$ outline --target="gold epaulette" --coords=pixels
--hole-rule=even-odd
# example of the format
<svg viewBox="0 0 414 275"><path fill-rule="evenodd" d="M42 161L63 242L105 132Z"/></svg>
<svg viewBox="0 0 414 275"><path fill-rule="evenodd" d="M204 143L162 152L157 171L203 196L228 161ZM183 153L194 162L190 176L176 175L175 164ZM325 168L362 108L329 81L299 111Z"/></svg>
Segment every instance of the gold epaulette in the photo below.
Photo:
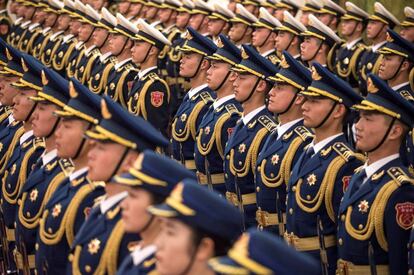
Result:
<svg viewBox="0 0 414 275"><path fill-rule="evenodd" d="M69 159L60 159L59 162L59 164L62 170L65 175L65 176L69 176L73 171L74 170L74 166L71 160Z"/></svg>
<svg viewBox="0 0 414 275"><path fill-rule="evenodd" d="M225 108L229 115L235 114L236 113L240 113L239 111L235 105L236 104L227 104L225 107Z"/></svg>
<svg viewBox="0 0 414 275"><path fill-rule="evenodd" d="M115 65L118 61L116 56L111 56L111 58L110 56L108 60Z"/></svg>
<svg viewBox="0 0 414 275"><path fill-rule="evenodd" d="M294 132L304 141L310 138L313 138L314 136L306 127L302 126L299 126L294 129Z"/></svg>
<svg viewBox="0 0 414 275"><path fill-rule="evenodd" d="M396 183L400 186L405 184L409 184L414 185L414 179L409 176L399 167L392 167L387 170L387 173L394 181Z"/></svg>
<svg viewBox="0 0 414 275"><path fill-rule="evenodd" d="M271 132L276 129L277 125L270 117L266 115L263 115L258 118L258 122L263 126L270 132Z"/></svg>
<svg viewBox="0 0 414 275"><path fill-rule="evenodd" d="M155 81L155 80L159 80L162 79L154 72L152 72L150 73L143 78L144 81L146 78L149 78Z"/></svg>
<svg viewBox="0 0 414 275"><path fill-rule="evenodd" d="M123 69L126 71L138 71L132 63L127 63L127 64L117 70L119 71Z"/></svg>
<svg viewBox="0 0 414 275"><path fill-rule="evenodd" d="M279 63L280 61L280 60L277 56L272 54L272 56L271 54L268 58L271 63L275 65Z"/></svg>
<svg viewBox="0 0 414 275"><path fill-rule="evenodd" d="M205 91L203 92L201 92L200 96L203 101L206 105L213 101L214 101L214 100L210 94L211 93L209 93Z"/></svg>
<svg viewBox="0 0 414 275"><path fill-rule="evenodd" d="M36 148L45 147L45 142L44 138L41 138L37 137L33 139L33 147Z"/></svg>
<svg viewBox="0 0 414 275"><path fill-rule="evenodd" d="M94 199L94 202L92 207L95 208L95 207L99 207L100 203L105 200L106 196L107 195L104 195L100 196Z"/></svg>
<svg viewBox="0 0 414 275"><path fill-rule="evenodd" d="M351 149L342 142L337 142L332 146L333 150L347 162L350 158L354 156L355 154Z"/></svg>

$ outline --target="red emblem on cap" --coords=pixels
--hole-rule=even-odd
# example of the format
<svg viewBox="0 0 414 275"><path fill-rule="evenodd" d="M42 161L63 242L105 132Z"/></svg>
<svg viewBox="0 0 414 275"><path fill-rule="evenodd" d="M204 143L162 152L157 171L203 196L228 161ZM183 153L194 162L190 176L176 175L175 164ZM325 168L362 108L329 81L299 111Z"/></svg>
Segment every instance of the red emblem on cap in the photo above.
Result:
<svg viewBox="0 0 414 275"><path fill-rule="evenodd" d="M396 220L399 226L404 229L406 230L410 230L414 223L414 203L410 202L406 202L402 203L398 203L395 207L396 213Z"/></svg>
<svg viewBox="0 0 414 275"><path fill-rule="evenodd" d="M348 188L351 177L352 176L344 176L342 179L343 187L343 191L344 193L347 189Z"/></svg>
<svg viewBox="0 0 414 275"><path fill-rule="evenodd" d="M151 92L151 104L155 107L160 107L162 105L164 96L164 92L158 91L154 91L156 92Z"/></svg>

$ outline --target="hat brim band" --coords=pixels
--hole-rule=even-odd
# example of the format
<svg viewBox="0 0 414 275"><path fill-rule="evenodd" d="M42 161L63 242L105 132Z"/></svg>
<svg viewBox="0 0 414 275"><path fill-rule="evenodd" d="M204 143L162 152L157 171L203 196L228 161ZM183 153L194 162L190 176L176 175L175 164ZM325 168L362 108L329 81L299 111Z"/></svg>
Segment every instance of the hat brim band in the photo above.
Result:
<svg viewBox="0 0 414 275"><path fill-rule="evenodd" d="M276 76L277 77L282 81L277 80L279 79L274 79L278 82L285 82L296 88L300 89L298 90L303 90L304 88L303 86L295 82L290 79L279 73L277 73Z"/></svg>
<svg viewBox="0 0 414 275"><path fill-rule="evenodd" d="M256 76L263 79L264 77L264 75L260 74L261 73L255 71L248 67L240 64L237 64L236 66L232 68L233 71L238 72L247 72Z"/></svg>
<svg viewBox="0 0 414 275"><path fill-rule="evenodd" d="M38 97L44 98L45 100L49 101L58 106L62 108L64 108L64 107L66 104L47 94L41 91L38 93Z"/></svg>
<svg viewBox="0 0 414 275"><path fill-rule="evenodd" d="M353 108L359 110L374 111L378 111L385 114L395 118L400 119L401 117L401 115L390 110L384 107L367 100L363 100L361 103L361 104L354 105Z"/></svg>
<svg viewBox="0 0 414 275"><path fill-rule="evenodd" d="M234 261L247 268L256 274L269 275L273 274L272 270L271 270L251 259L250 259L243 254L236 250L236 249L232 248L228 253L229 257L234 260Z"/></svg>
<svg viewBox="0 0 414 275"><path fill-rule="evenodd" d="M121 137L114 133L98 125L97 124L96 129L97 131L102 134L106 136L111 140L126 147L131 148L135 150L137 147L137 145L133 142L122 137Z"/></svg>
<svg viewBox="0 0 414 275"><path fill-rule="evenodd" d="M242 267L228 265L221 263L218 259L214 258L210 260L209 259L209 264L213 270L221 274L243 275L249 275L250 273L251 272L247 269Z"/></svg>
<svg viewBox="0 0 414 275"><path fill-rule="evenodd" d="M342 98L341 98L330 93L326 91L310 86L310 87L306 88L308 89L300 93L309 96L323 96L338 102L341 103L343 102Z"/></svg>

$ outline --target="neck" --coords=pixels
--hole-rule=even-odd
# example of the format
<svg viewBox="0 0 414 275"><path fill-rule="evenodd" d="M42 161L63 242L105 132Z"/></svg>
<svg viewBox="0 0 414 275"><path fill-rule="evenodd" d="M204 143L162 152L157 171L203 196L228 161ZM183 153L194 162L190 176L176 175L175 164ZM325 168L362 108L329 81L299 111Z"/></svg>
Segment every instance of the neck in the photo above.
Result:
<svg viewBox="0 0 414 275"><path fill-rule="evenodd" d="M108 198L109 197L110 197L118 194L124 191L119 185L120 184L110 183L112 182L107 182L105 186L105 192Z"/></svg>
<svg viewBox="0 0 414 275"><path fill-rule="evenodd" d="M341 133L342 131L342 126L338 125L330 125L324 126L324 125L316 129L314 129L315 135L314 142L315 144L325 139L330 137ZM325 122L325 124L330 124L327 122Z"/></svg>
<svg viewBox="0 0 414 275"><path fill-rule="evenodd" d="M47 152L49 152L55 149L56 148L55 137L53 134L51 137L45 139L45 145L46 145L45 147Z"/></svg>
<svg viewBox="0 0 414 275"><path fill-rule="evenodd" d="M154 243L155 240L159 234L161 230L161 227L159 221L158 223L155 217L154 217L151 223L151 224L146 230L139 233L142 239L141 243L142 247L145 247Z"/></svg>
<svg viewBox="0 0 414 275"><path fill-rule="evenodd" d="M217 99L219 99L233 94L233 89L232 87L233 83L228 81L226 81L226 82L220 89L216 91L217 97Z"/></svg>
<svg viewBox="0 0 414 275"><path fill-rule="evenodd" d="M351 42L356 40L362 37L362 33L360 32L355 32L354 30L353 34L352 34L349 36L344 37L346 38L346 42L350 43Z"/></svg>
<svg viewBox="0 0 414 275"><path fill-rule="evenodd" d="M156 66L157 66L157 62L155 58L155 61L154 58L150 57L146 59L148 60L143 63L140 63L140 69L143 70Z"/></svg>
<svg viewBox="0 0 414 275"><path fill-rule="evenodd" d="M131 57L130 56L129 49L128 50L124 50L121 54L119 54L117 58L119 60L117 61L122 61L127 59Z"/></svg>
<svg viewBox="0 0 414 275"><path fill-rule="evenodd" d="M206 75L204 71L200 70L199 70L198 74L195 77L191 78L190 83L191 88L194 88L202 85L206 83Z"/></svg>
<svg viewBox="0 0 414 275"><path fill-rule="evenodd" d="M325 54L317 54L315 58L312 60L308 61L309 65L311 65L315 62L316 62L322 65L326 65L327 61L327 58Z"/></svg>
<svg viewBox="0 0 414 275"><path fill-rule="evenodd" d="M274 49L274 43L270 42L269 39L264 43L264 45L259 48L259 49L260 54L262 54L269 51Z"/></svg>
<svg viewBox="0 0 414 275"><path fill-rule="evenodd" d="M254 98L254 96L252 96L250 100L246 102L244 102L242 106L243 108L243 115L247 115L248 114L254 110L264 105L264 99L263 101L259 101Z"/></svg>
<svg viewBox="0 0 414 275"><path fill-rule="evenodd" d="M207 24L201 24L201 25L198 32L201 34L204 34L208 32Z"/></svg>
<svg viewBox="0 0 414 275"><path fill-rule="evenodd" d="M251 35L245 35L241 40L237 42L238 45L245 44L250 44L251 40Z"/></svg>
<svg viewBox="0 0 414 275"><path fill-rule="evenodd" d="M31 122L23 122L24 130L26 132L30 132L28 131L32 130L32 126Z"/></svg>
<svg viewBox="0 0 414 275"><path fill-rule="evenodd" d="M382 146L373 152L368 153L368 164L371 164L386 157L399 153L399 146L387 145L384 143Z"/></svg>
<svg viewBox="0 0 414 275"><path fill-rule="evenodd" d="M77 170L82 168L87 167L87 154L83 153L80 156L75 159L72 160L74 165Z"/></svg>
<svg viewBox="0 0 414 275"><path fill-rule="evenodd" d="M392 87L405 83L409 81L409 76L408 72L405 71L397 73L397 76L392 79L391 79L387 81L389 86Z"/></svg>
<svg viewBox="0 0 414 275"><path fill-rule="evenodd" d="M386 41L386 36L385 34L381 34L376 37L377 38L372 39L372 45L375 45L380 43Z"/></svg>
<svg viewBox="0 0 414 275"><path fill-rule="evenodd" d="M216 274L212 270L208 265L207 262L198 262L194 261L193 265L188 274L199 274L208 275L212 275Z"/></svg>
<svg viewBox="0 0 414 275"><path fill-rule="evenodd" d="M86 49L87 49L94 45L92 41L89 39L89 40L85 42L85 45Z"/></svg>
<svg viewBox="0 0 414 275"><path fill-rule="evenodd" d="M105 43L100 49L101 53L104 54L110 52L111 49L107 43Z"/></svg>
<svg viewBox="0 0 414 275"><path fill-rule="evenodd" d="M289 54L290 54L294 57L300 54L299 49L297 47L293 45L293 46L291 45L288 50L287 50Z"/></svg>
<svg viewBox="0 0 414 275"><path fill-rule="evenodd" d="M285 124L298 119L302 118L302 113L300 109L301 108L295 108L293 105L290 110L287 112L278 116L279 121L281 125Z"/></svg>

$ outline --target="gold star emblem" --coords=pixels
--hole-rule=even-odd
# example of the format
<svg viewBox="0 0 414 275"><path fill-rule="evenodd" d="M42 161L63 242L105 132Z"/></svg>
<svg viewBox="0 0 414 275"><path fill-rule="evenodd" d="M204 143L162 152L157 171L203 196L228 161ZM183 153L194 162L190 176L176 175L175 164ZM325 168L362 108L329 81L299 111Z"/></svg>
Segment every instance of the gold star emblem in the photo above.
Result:
<svg viewBox="0 0 414 275"><path fill-rule="evenodd" d="M13 164L13 165L10 170L10 174L13 175L16 171L16 164Z"/></svg>
<svg viewBox="0 0 414 275"><path fill-rule="evenodd" d="M364 200L360 202L358 206L359 212L363 213L367 213L369 208L369 204L367 200Z"/></svg>
<svg viewBox="0 0 414 275"><path fill-rule="evenodd" d="M63 51L61 51L58 53L58 57L61 58L62 58L64 54Z"/></svg>
<svg viewBox="0 0 414 275"><path fill-rule="evenodd" d="M96 254L99 250L100 248L100 243L101 243L99 239L95 238L96 239L91 240L88 245L88 252L92 255Z"/></svg>
<svg viewBox="0 0 414 275"><path fill-rule="evenodd" d="M0 153L2 151L3 147L3 143L0 143Z"/></svg>
<svg viewBox="0 0 414 275"><path fill-rule="evenodd" d="M279 161L280 158L278 154L274 154L271 159L271 163L274 165L276 165Z"/></svg>
<svg viewBox="0 0 414 275"><path fill-rule="evenodd" d="M111 89L109 90L114 90L115 88L115 84L114 83L110 83L109 88Z"/></svg>
<svg viewBox="0 0 414 275"><path fill-rule="evenodd" d="M239 153L244 153L246 149L246 145L243 143L241 144L240 144L238 149Z"/></svg>
<svg viewBox="0 0 414 275"><path fill-rule="evenodd" d="M61 212L62 205L59 203L60 204L56 204L53 209L52 212L52 216L55 218L57 218Z"/></svg>
<svg viewBox="0 0 414 275"><path fill-rule="evenodd" d="M95 75L95 79L97 82L100 78L100 74L99 73Z"/></svg>
<svg viewBox="0 0 414 275"><path fill-rule="evenodd" d="M37 189L33 189L30 194L29 198L31 202L35 202L38 196L38 191Z"/></svg>
<svg viewBox="0 0 414 275"><path fill-rule="evenodd" d="M208 135L209 134L211 129L210 130L210 126L207 126L205 129L205 134Z"/></svg>
<svg viewBox="0 0 414 275"><path fill-rule="evenodd" d="M183 113L185 114L182 114L180 118L182 122L185 122L187 118L187 114Z"/></svg>
<svg viewBox="0 0 414 275"><path fill-rule="evenodd" d="M312 174L308 176L307 179L308 184L311 186L315 185L315 184L317 180L317 178L315 174Z"/></svg>

